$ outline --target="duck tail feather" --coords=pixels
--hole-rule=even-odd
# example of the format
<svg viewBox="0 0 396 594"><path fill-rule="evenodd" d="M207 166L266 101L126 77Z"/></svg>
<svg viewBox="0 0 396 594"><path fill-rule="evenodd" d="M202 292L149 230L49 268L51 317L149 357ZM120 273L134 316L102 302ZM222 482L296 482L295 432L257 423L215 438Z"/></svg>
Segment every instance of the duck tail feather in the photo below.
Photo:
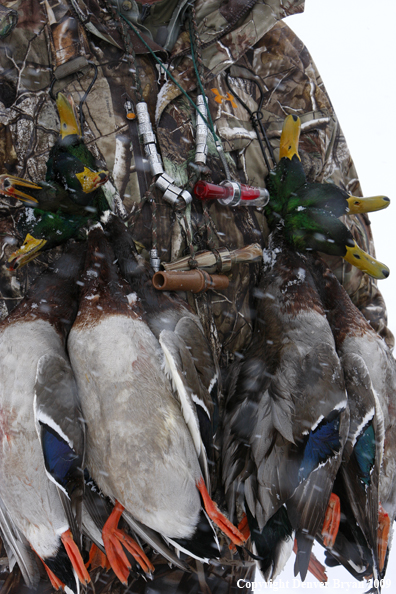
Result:
<svg viewBox="0 0 396 594"><path fill-rule="evenodd" d="M131 529L144 541L155 550L162 554L163 557L173 565L184 571L188 571L188 567L184 564L168 546L164 543L159 534L136 520L124 509L123 517Z"/></svg>
<svg viewBox="0 0 396 594"><path fill-rule="evenodd" d="M292 527L288 518L286 507L281 506L273 516L272 516L261 530L259 524L247 509L247 517L252 540L258 560L258 566L266 581L275 579L277 575L281 572L292 552L294 539Z"/></svg>
<svg viewBox="0 0 396 594"><path fill-rule="evenodd" d="M301 580L305 581L308 570L309 563L311 555L312 548L314 543L314 538L310 535L304 534L300 531L296 531L296 537L298 549L296 554L296 558L294 568L294 575L297 576L300 572Z"/></svg>
<svg viewBox="0 0 396 594"><path fill-rule="evenodd" d="M61 488L57 487L58 494L70 528L74 540L81 550L82 544L82 500L83 498L82 493L78 500L74 498L74 506L69 498L69 497Z"/></svg>
<svg viewBox="0 0 396 594"><path fill-rule="evenodd" d="M102 531L105 524L113 509L112 503L105 497L87 471L85 471L85 490L83 506L83 526L85 527L85 531L88 530L91 523L95 526L96 530L91 530L92 535L89 532L88 536L101 548L103 548L103 543L101 537ZM100 541L96 535L95 538L92 537L96 532L97 530L100 534Z"/></svg>
<svg viewBox="0 0 396 594"><path fill-rule="evenodd" d="M221 555L220 550L220 546L213 525L206 512L202 509L196 529L192 537L184 539L177 538L171 539L165 539L182 552L192 556L196 559L202 562L209 562L210 559L219 559Z"/></svg>
<svg viewBox="0 0 396 594"><path fill-rule="evenodd" d="M11 572L16 561L18 564L25 582L29 588L36 588L40 580L40 574L35 559L34 554L31 549L29 544L25 538L15 525L12 519L9 515L2 501L0 499L0 525L2 538L10 565Z"/></svg>

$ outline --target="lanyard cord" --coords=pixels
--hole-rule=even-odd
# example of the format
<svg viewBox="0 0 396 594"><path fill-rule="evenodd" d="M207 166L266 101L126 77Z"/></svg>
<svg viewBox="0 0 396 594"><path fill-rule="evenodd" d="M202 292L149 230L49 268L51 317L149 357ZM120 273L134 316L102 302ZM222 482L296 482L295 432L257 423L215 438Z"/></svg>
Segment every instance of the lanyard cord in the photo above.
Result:
<svg viewBox="0 0 396 594"><path fill-rule="evenodd" d="M194 36L191 26L191 22L189 22L190 28L190 36L192 59L199 87L203 96L208 117L204 116L196 104L164 65L162 61L157 56L144 39L139 32L122 14L118 13L118 16L122 18L130 29L134 32L149 51L161 68L172 81L179 89L187 99L194 109L201 117L211 131L215 144L215 146L221 160L224 170L226 178L230 180L230 172L220 140L215 132L213 120L212 120L206 96L203 87L200 74L199 74L197 66L193 42Z"/></svg>
<svg viewBox="0 0 396 594"><path fill-rule="evenodd" d="M260 103L258 108L254 113L249 107L237 94L231 86L229 78L230 78L229 71L226 74L226 82L229 89L249 114L253 126L268 170L269 172L275 167L276 163L272 147L267 136L266 132L261 120L262 116L261 110L264 100L264 93L260 85L257 80L248 79L256 85L260 92ZM266 145L270 159L268 157L265 150L263 139ZM271 167L270 160L273 162ZM260 135L261 131L262 138Z"/></svg>
<svg viewBox="0 0 396 594"><path fill-rule="evenodd" d="M166 74L185 96L194 109L196 110L210 129L215 140L218 141L218 137L215 133L213 126L208 120L201 112L195 103L170 72L164 65L162 61L157 57L155 53L140 34L138 30L125 18L122 14L118 13L119 15L127 24L138 37L143 44L144 44L161 68Z"/></svg>

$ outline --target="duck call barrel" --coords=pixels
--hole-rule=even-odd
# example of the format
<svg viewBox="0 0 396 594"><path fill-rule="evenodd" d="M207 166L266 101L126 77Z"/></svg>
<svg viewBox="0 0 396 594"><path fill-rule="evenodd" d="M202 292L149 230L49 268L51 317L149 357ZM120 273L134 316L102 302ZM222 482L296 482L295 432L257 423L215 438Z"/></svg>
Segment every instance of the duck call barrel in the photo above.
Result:
<svg viewBox="0 0 396 594"><path fill-rule="evenodd" d="M232 206L244 205L251 206L265 206L269 200L269 192L264 188L257 188L238 183L238 182L226 180L219 185L212 184L201 180L196 183L193 190L195 195L201 200L218 200L221 205Z"/></svg>
<svg viewBox="0 0 396 594"><path fill-rule="evenodd" d="M213 289L221 290L227 288L229 284L229 278L224 275L210 275L205 271L197 269L186 271L160 271L154 274L152 281L154 288L159 290L176 291L190 291L193 293L198 293Z"/></svg>

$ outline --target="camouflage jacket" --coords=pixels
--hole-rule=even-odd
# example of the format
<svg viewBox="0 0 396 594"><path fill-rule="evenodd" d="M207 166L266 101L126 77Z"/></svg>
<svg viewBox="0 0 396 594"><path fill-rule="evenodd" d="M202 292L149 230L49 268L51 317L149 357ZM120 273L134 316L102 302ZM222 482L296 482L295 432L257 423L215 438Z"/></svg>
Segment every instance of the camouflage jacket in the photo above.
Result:
<svg viewBox="0 0 396 594"><path fill-rule="evenodd" d="M2 39L0 47L0 173L8 172L36 181L44 179L49 150L56 140L59 126L56 107L49 90L71 93L77 104L93 79L95 63L98 68L98 76L84 104L86 143L111 173L115 198L120 197L127 212L133 212L133 237L149 251L152 243L153 219L161 260L167 262L188 253L188 226L195 248L206 249L207 245L232 249L257 242L265 247L268 235L265 218L259 209L242 207L231 209L212 203L205 214L200 204L193 203L186 213L176 212L155 193L155 216L147 201L141 210L138 205L152 181L141 167L142 152L137 133L137 120L127 120L125 104L135 101L136 78L131 74L130 49L124 45L133 44L142 96L147 103L166 172L174 178L178 186L191 190L192 169L187 166L194 156L195 114L186 98L172 81L161 81L153 58L137 36L130 31L130 41L121 35L120 28L99 0L21 0L17 2L2 0L3 10L14 8L18 13L18 25ZM232 176L240 182L263 187L268 171L249 112L237 98L241 98L252 113L260 109L269 140L277 157L282 124L286 114L300 115L302 128L299 150L309 181L332 181L358 196L361 192L355 169L344 138L321 78L305 46L281 19L303 10L304 0L197 0L195 4L197 26L203 60L203 82L213 120L224 148ZM260 265L238 264L232 268L229 288L221 293L211 292L187 299L198 312L223 370L247 345L251 337L253 294L260 272ZM394 339L386 327L386 309L375 281L340 258L326 258L351 298L391 347ZM191 58L190 38L187 25L181 27L172 49L166 52L141 28L144 38L181 86L195 100L197 93L197 79ZM32 280L56 253L48 252L12 276L2 264L0 290L3 297L3 316L17 303ZM368 217L359 215L343 218L359 245L373 255L374 249ZM21 206L0 201L0 233L13 237L17 234L13 226ZM223 167L213 143L209 140L206 179L217 184L224 179ZM228 592L233 575L241 575L233 566L223 585L216 584L212 592ZM136 8L135 1L117 2L128 18ZM194 591L187 584L189 578L174 573L173 580L187 581L182 591ZM9 241L3 244L3 263L13 249ZM219 565L214 573L226 576L227 571ZM132 591L144 591L144 584ZM227 70L231 87L226 83Z"/></svg>

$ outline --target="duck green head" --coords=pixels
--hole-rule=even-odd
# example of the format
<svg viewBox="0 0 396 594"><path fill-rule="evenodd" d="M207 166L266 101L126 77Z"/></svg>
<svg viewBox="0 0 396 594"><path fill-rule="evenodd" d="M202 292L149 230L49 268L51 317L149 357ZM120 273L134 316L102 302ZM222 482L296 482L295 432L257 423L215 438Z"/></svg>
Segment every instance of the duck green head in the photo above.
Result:
<svg viewBox="0 0 396 594"><path fill-rule="evenodd" d="M377 279L386 279L389 275L389 268L384 264L378 261L359 247L347 227L335 216L326 210L310 207L300 207L285 217L283 233L287 242L299 251L317 251L334 256L339 256L365 273Z"/></svg>
<svg viewBox="0 0 396 594"><path fill-rule="evenodd" d="M270 199L265 211L270 227L276 226L281 218L285 215L289 198L306 182L306 178L298 151L298 146L301 127L301 119L294 115L289 115L285 120L283 125L280 142L279 162L276 166L269 174L266 182L267 188L270 193Z"/></svg>
<svg viewBox="0 0 396 594"><path fill-rule="evenodd" d="M82 198L86 194L90 194L96 190L108 180L108 172L104 170L94 171L75 156L67 153L60 153L56 158L56 174L53 179L70 192L77 194L76 199L80 194Z"/></svg>
<svg viewBox="0 0 396 594"><path fill-rule="evenodd" d="M294 115L288 115L284 122L280 142L279 163L270 173L267 180L267 187L270 193L270 199L265 212L270 229L280 228L287 242L297 251L319 251L329 255L340 256L348 262L376 279L383 279L389 277L389 269L360 248L345 225L337 217L349 214L358 214L386 208L389 204L389 198L382 196L376 196L369 198L361 198L349 195L345 190L330 183L307 183L298 150L298 146L301 127L300 119Z"/></svg>

